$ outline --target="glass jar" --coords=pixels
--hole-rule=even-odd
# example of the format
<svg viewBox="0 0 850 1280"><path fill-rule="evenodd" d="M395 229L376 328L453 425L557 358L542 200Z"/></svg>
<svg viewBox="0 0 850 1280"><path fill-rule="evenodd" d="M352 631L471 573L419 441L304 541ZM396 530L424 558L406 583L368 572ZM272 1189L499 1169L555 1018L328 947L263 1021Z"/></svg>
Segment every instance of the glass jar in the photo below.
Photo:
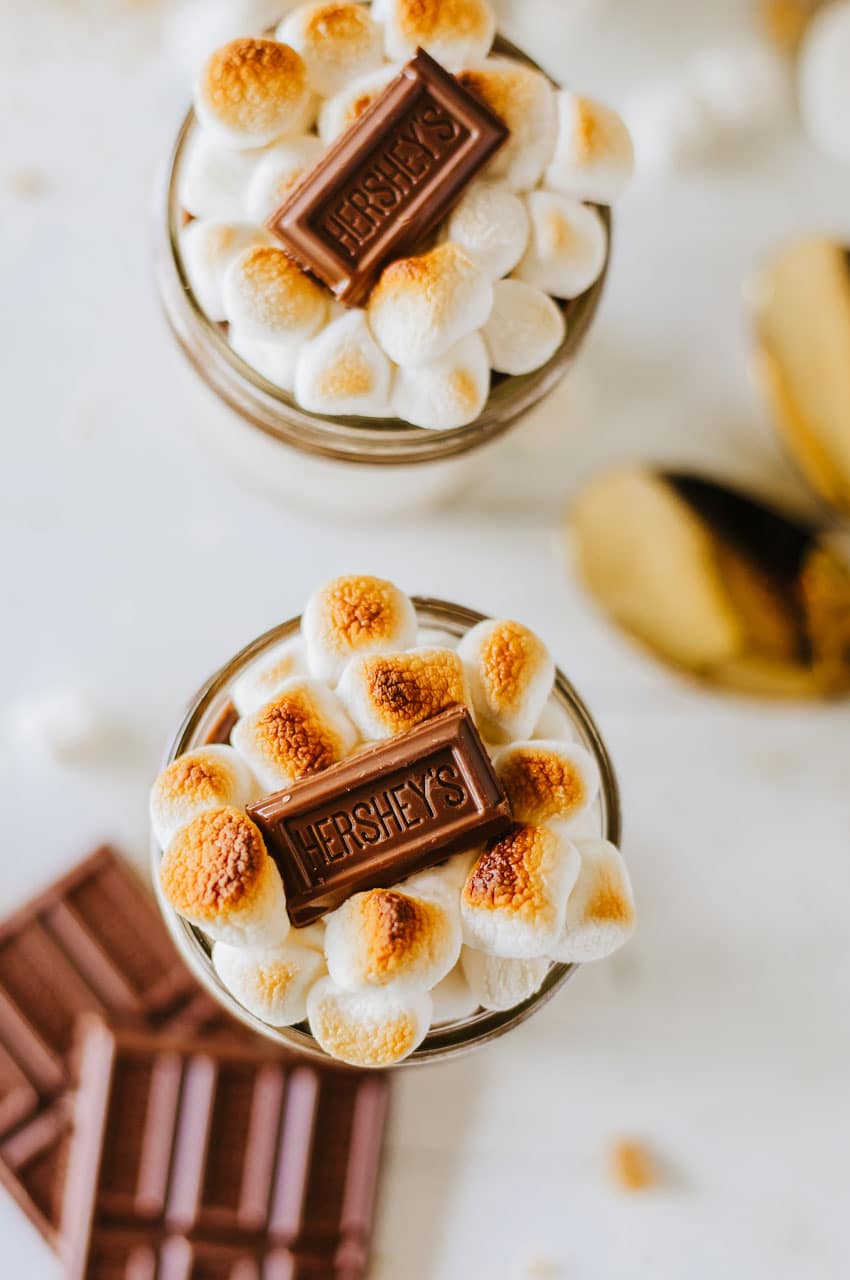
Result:
<svg viewBox="0 0 850 1280"><path fill-rule="evenodd" d="M301 618L295 618L271 630L248 645L206 683L193 700L168 750L165 765L186 752L213 741L227 740L235 717L229 695L235 680L265 652L299 630ZM228 992L213 968L210 944L201 930L181 918L164 898L159 887L159 864L163 853L154 838L152 842L152 876L158 902L168 928L185 962L203 987L237 1020L279 1045L316 1057L326 1058L305 1025L275 1029L253 1016ZM482 1011L462 1020L433 1026L418 1049L402 1065L419 1065L458 1056L499 1037L520 1024L545 1005L573 974L577 966L552 963L539 992L514 1008L498 1012ZM567 715L576 738L593 754L601 775L600 795L591 814L597 832L617 845L620 839L620 812L618 786L610 758L590 713L564 674L558 669L551 703ZM437 629L458 638L485 617L477 612L439 600L414 597L420 628Z"/></svg>
<svg viewBox="0 0 850 1280"><path fill-rule="evenodd" d="M228 344L225 327L208 319L190 288L181 253L179 236L186 220L179 198L181 171L198 124L191 110L182 123L157 197L155 234L156 266L159 291L171 329L195 370L219 399L199 424L208 438L223 451L234 470L286 503L343 516L388 516L434 505L470 483L484 458L494 452L507 431L561 382L582 344L599 305L610 258L611 211L601 208L609 239L605 268L596 283L580 297L562 304L568 327L562 346L543 367L525 376L494 376L490 397L480 417L467 426L434 432L399 421L317 415L301 409L290 394L273 385L238 356ZM500 37L493 51L540 69L528 56Z"/></svg>

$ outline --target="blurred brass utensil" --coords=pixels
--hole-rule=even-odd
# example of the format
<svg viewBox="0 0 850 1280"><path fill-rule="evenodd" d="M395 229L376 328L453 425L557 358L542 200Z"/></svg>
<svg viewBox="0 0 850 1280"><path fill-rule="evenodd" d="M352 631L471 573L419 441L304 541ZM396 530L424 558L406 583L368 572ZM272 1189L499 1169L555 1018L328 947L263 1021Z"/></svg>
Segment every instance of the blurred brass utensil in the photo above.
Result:
<svg viewBox="0 0 850 1280"><path fill-rule="evenodd" d="M751 278L745 294L752 316L756 347L755 374L787 451L817 494L844 517L850 517L850 255L846 247L826 239L809 239L792 244L773 257Z"/></svg>
<svg viewBox="0 0 850 1280"><path fill-rule="evenodd" d="M817 530L733 489L694 475L637 468L609 471L590 482L579 495L569 516L578 574L611 618L665 661L712 684L766 696L820 698L850 694L850 565L818 537Z"/></svg>
<svg viewBox="0 0 850 1280"><path fill-rule="evenodd" d="M762 26L769 38L782 49L793 52L799 46L809 22L816 12L830 0L759 0L758 9Z"/></svg>

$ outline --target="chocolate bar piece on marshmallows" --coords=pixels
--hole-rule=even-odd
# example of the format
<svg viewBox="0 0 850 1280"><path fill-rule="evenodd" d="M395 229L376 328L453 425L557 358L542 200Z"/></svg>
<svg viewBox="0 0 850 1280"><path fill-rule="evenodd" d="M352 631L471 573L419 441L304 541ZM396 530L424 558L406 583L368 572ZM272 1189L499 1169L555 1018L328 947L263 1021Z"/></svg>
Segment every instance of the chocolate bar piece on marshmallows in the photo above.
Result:
<svg viewBox="0 0 850 1280"><path fill-rule="evenodd" d="M300 633L271 645L242 671L229 691L234 708L230 742L195 748L167 765L153 787L150 816L162 851L160 885L167 903L213 942L212 959L224 987L254 1016L278 1028L305 1022L326 1053L353 1065L383 1068L412 1054L436 1022L468 1018L480 1009L506 1009L534 995L553 962L576 963L604 957L630 937L636 918L626 864L602 835L595 755L571 738L562 703L554 695L555 667L545 644L528 628L515 620L482 620L460 638L419 626L415 604L391 582L351 575L323 584L306 603Z"/></svg>

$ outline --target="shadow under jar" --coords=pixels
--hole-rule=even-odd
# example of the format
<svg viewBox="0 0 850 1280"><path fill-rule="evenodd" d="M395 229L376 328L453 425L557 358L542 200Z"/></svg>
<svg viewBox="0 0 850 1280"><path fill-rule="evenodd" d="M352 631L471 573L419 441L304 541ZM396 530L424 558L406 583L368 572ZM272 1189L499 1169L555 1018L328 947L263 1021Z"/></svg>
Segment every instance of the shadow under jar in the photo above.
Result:
<svg viewBox="0 0 850 1280"><path fill-rule="evenodd" d="M301 619L293 618L253 641L207 682L193 700L169 748L165 765L189 751L211 742L226 742L237 717L229 693L241 674L276 645L299 631ZM254 1017L227 990L216 973L211 959L211 945L201 930L181 918L160 893L158 871L163 852L154 838L152 842L152 876L158 902L167 926L185 962L203 987L233 1016L254 1031L283 1046L322 1059L326 1058L304 1022L294 1027L275 1028ZM419 1065L459 1056L508 1032L543 1007L574 973L577 966L553 962L539 990L530 998L507 1011L491 1012L481 1010L466 1019L433 1025L420 1047L399 1066ZM619 845L621 824L618 786L612 763L592 716L565 675L558 669L550 702L567 714L577 740L592 754L600 770L601 788L591 814L599 835ZM414 596L419 627L444 631L459 639L485 616L452 603Z"/></svg>
<svg viewBox="0 0 850 1280"><path fill-rule="evenodd" d="M611 212L600 206L608 241L604 268L592 287L575 299L559 302L567 323L565 341L543 367L521 377L494 374L489 398L482 414L470 424L447 430L429 430L394 419L323 416L302 410L292 395L275 386L237 355L228 343L226 326L208 319L190 287L180 248L180 234L186 218L179 196L182 167L199 126L192 110L181 125L156 202L155 249L158 287L169 325L192 366L228 411L206 415L201 426L235 471L282 502L324 514L369 518L418 511L442 502L471 482L481 461L495 450L501 438L562 381L588 333L602 296L611 253ZM533 60L504 38L497 37L493 52L542 70Z"/></svg>

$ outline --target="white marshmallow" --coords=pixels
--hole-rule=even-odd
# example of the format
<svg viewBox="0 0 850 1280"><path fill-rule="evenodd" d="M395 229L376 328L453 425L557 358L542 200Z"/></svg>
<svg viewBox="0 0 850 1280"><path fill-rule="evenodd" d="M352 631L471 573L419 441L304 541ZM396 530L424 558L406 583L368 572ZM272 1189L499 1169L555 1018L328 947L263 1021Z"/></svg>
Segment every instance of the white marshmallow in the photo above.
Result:
<svg viewBox="0 0 850 1280"><path fill-rule="evenodd" d="M226 806L241 809L257 797L257 785L244 761L232 747L222 744L214 744L185 753L163 769L157 778L150 795L150 816L154 835L161 849L166 849L179 831L202 812Z"/></svg>
<svg viewBox="0 0 850 1280"><path fill-rule="evenodd" d="M570 822L589 810L598 795L600 784L599 770L593 757L585 748L574 742L550 741L515 742L498 753L495 760L496 768L509 800L515 822L539 824L554 820Z"/></svg>
<svg viewBox="0 0 850 1280"><path fill-rule="evenodd" d="M585 200L609 205L621 195L632 175L634 167L634 152L630 135L621 117L611 108L563 89L557 94L558 132L554 156L546 172L545 180L547 187Z"/></svg>
<svg viewBox="0 0 850 1280"><path fill-rule="evenodd" d="M526 192L537 186L553 156L557 133L557 114L554 88L544 74L526 65L507 58L490 58L485 61L467 65L458 76L461 83L482 99L509 129L509 137L496 152L483 171L483 176L490 181L504 183L512 192Z"/></svg>
<svg viewBox="0 0 850 1280"><path fill-rule="evenodd" d="M287 45L271 40L248 37L234 40L215 51L202 68L196 83L194 101L196 115L200 122L224 144L239 149L262 147L277 139L305 132L315 118L315 102L304 61L298 53Z"/></svg>
<svg viewBox="0 0 850 1280"><path fill-rule="evenodd" d="M363 76L359 76L338 93L324 101L319 111L318 128L321 141L327 147L356 122L365 111L400 73L403 68L397 64L388 64Z"/></svg>
<svg viewBox="0 0 850 1280"><path fill-rule="evenodd" d="M447 242L420 256L396 260L385 269L369 300L369 319L374 335L391 360L403 366L430 364L445 354L462 338L480 328L488 318L493 304L492 283L482 269L461 246Z"/></svg>
<svg viewBox="0 0 850 1280"><path fill-rule="evenodd" d="M330 323L321 333L302 348L296 369L295 394L300 405L309 412L331 416L349 414L377 418L389 416L392 369L390 362L373 337L364 311L357 309L347 312Z"/></svg>
<svg viewBox="0 0 850 1280"><path fill-rule="evenodd" d="M387 652L412 646L416 636L416 613L410 598L392 583L385 580L363 575L350 575L331 580L316 589L307 604L302 617L302 631L306 644L309 667L314 676L335 684L351 657L360 654Z"/></svg>
<svg viewBox="0 0 850 1280"><path fill-rule="evenodd" d="M580 860L578 851L566 837L561 825L547 826L518 825L506 836L489 844L479 857L468 877L461 896L461 909L464 943L486 953L516 959L531 959L551 954L563 931L569 894L579 874Z"/></svg>
<svg viewBox="0 0 850 1280"><path fill-rule="evenodd" d="M427 1033L432 1017L433 1007L430 995L424 992L405 994L385 989L352 992L341 989L329 978L322 978L309 992L307 1006L311 1032L318 1043L330 1056L354 1066L377 1068L393 1065L405 1059L419 1046Z"/></svg>
<svg viewBox="0 0 850 1280"><path fill-rule="evenodd" d="M478 181L472 185L452 213L447 224L447 239L461 245L493 281L507 275L518 264L526 249L530 231L528 212L523 201L504 186Z"/></svg>
<svg viewBox="0 0 850 1280"><path fill-rule="evenodd" d="M232 807L222 807L202 812L179 831L167 849L160 864L159 881L163 896L181 916L200 928L213 940L239 947L265 948L284 943L290 929L283 886L277 867L267 853L260 832L243 811Z"/></svg>
<svg viewBox="0 0 850 1280"><path fill-rule="evenodd" d="M425 365L398 368L395 377L392 402L394 413L399 419L419 427L434 430L449 430L459 428L475 421L484 410L489 396L491 377L489 358L485 344L479 332L462 339L440 357Z"/></svg>
<svg viewBox="0 0 850 1280"><path fill-rule="evenodd" d="M245 197L256 168L264 152L255 150L238 152L224 145L206 130L198 129L191 136L179 176L179 195L181 206L194 217L238 224L246 219Z"/></svg>
<svg viewBox="0 0 850 1280"><path fill-rule="evenodd" d="M534 286L519 280L501 280L494 285L494 308L482 332L492 368L499 372L512 375L523 375L542 367L558 350L566 336L566 323L562 310L550 296Z"/></svg>
<svg viewBox="0 0 850 1280"><path fill-rule="evenodd" d="M638 172L648 176L669 173L686 166L709 153L717 143L717 127L708 109L685 79L672 77L653 81L635 94L626 106L625 116L634 144Z"/></svg>
<svg viewBox="0 0 850 1280"><path fill-rule="evenodd" d="M453 650L413 649L402 653L374 654L352 659L341 677L337 691L342 704L366 741L382 741L407 731L445 710L471 703L464 665Z"/></svg>
<svg viewBox="0 0 850 1280"><path fill-rule="evenodd" d="M298 183L317 163L325 149L320 139L312 135L305 135L279 144L266 150L258 161L245 194L245 207L247 216L252 222L263 224L279 209Z"/></svg>
<svg viewBox="0 0 850 1280"><path fill-rule="evenodd" d="M182 231L180 239L180 251L189 284L199 305L211 321L218 322L225 319L222 285L225 273L239 255L248 248L269 243L269 237L256 226L195 219Z"/></svg>
<svg viewBox="0 0 850 1280"><path fill-rule="evenodd" d="M310 3L301 5L284 18L277 29L276 37L299 52L305 61L312 87L323 97L329 97L340 92L349 81L378 68L383 61L383 36L367 5L331 0L331 3Z"/></svg>
<svg viewBox="0 0 850 1280"><path fill-rule="evenodd" d="M475 710L485 736L493 743L529 738L554 686L555 668L549 651L535 633L520 623L508 620L486 620L471 628L462 639L458 651L466 666Z"/></svg>
<svg viewBox="0 0 850 1280"><path fill-rule="evenodd" d="M31 755L48 757L63 763L92 763L94 758L108 751L115 729L106 715L82 689L71 686L52 689L14 703L5 714L5 733L14 749Z"/></svg>
<svg viewBox="0 0 850 1280"><path fill-rule="evenodd" d="M459 643L459 638L448 631L437 627L419 627L416 633L415 643L417 647L442 648L456 649Z"/></svg>
<svg viewBox="0 0 850 1280"><path fill-rule="evenodd" d="M248 667L244 673L234 682L230 692L231 699L240 716L246 716L254 713L280 693L287 683L295 677L307 674L306 652L302 637L298 635L288 638L277 645Z"/></svg>
<svg viewBox="0 0 850 1280"><path fill-rule="evenodd" d="M213 965L224 986L251 1014L273 1027L291 1026L305 1020L307 1012L307 996L310 989L326 972L322 951L304 945L296 930L291 930L286 942L279 946L258 951L216 942L212 952Z"/></svg>
<svg viewBox="0 0 850 1280"><path fill-rule="evenodd" d="M496 29L495 13L487 0L381 0L375 16L384 23L387 54L391 59L405 61L413 57L418 48L422 48L450 71L455 71L467 64L485 58L492 48Z"/></svg>
<svg viewBox="0 0 850 1280"><path fill-rule="evenodd" d="M462 1021L472 1016L480 1006L479 998L472 990L464 974L460 961L452 970L431 992L433 1004L433 1024L442 1024Z"/></svg>
<svg viewBox="0 0 850 1280"><path fill-rule="evenodd" d="M614 845L602 838L578 840L581 865L578 878L570 894L564 927L556 944L549 952L552 958L563 963L582 963L605 958L625 943L631 936L636 926L635 904L629 874L622 856Z"/></svg>
<svg viewBox="0 0 850 1280"><path fill-rule="evenodd" d="M406 880L398 887L403 891L418 897L441 898L457 907L460 893L477 858L479 850L472 849L452 856L445 861L416 874Z"/></svg>
<svg viewBox="0 0 850 1280"><path fill-rule="evenodd" d="M820 150L844 163L850 162L850 25L850 0L841 0L824 8L808 27L800 52L798 64L798 91L803 124L810 139Z"/></svg>
<svg viewBox="0 0 850 1280"><path fill-rule="evenodd" d="M536 740L554 740L572 742L576 740L576 731L575 724L563 705L554 693L550 697L539 718L533 732L532 737Z"/></svg>
<svg viewBox="0 0 850 1280"><path fill-rule="evenodd" d="M305 339L315 334L326 321L328 313L328 293L303 272L282 249L268 246L260 246L243 251L225 272L223 284L223 298L227 318L244 336L264 341Z"/></svg>
<svg viewBox="0 0 850 1280"><path fill-rule="evenodd" d="M479 1005L490 1011L507 1011L527 1000L539 990L550 967L549 960L545 958L523 959L513 959L488 955L468 947L464 947L461 956L461 968L472 995Z"/></svg>
<svg viewBox="0 0 850 1280"><path fill-rule="evenodd" d="M280 19L282 12L298 3L298 0L180 0L175 4L168 7L165 14L166 28L166 45L170 54L178 60L187 74L194 77L202 65L217 48L236 37L249 35L260 36Z"/></svg>
<svg viewBox="0 0 850 1280"><path fill-rule="evenodd" d="M460 955L461 931L457 900L450 902L447 895L415 896L405 888L371 890L351 896L341 907L326 918L325 951L329 973L338 986L350 990L386 986L402 993L431 990L454 967Z"/></svg>
<svg viewBox="0 0 850 1280"><path fill-rule="evenodd" d="M515 273L516 277L557 298L572 299L584 293L600 276L605 266L608 244L607 232L601 217L595 209L559 193L540 190L532 193L526 198L532 226L529 246Z"/></svg>
<svg viewBox="0 0 850 1280"><path fill-rule="evenodd" d="M229 325L228 342L237 355L259 374L278 388L289 393L294 391L297 362L305 340L280 338L274 341L262 341L245 334L234 325Z"/></svg>
<svg viewBox="0 0 850 1280"><path fill-rule="evenodd" d="M320 681L297 678L286 683L276 696L256 712L239 720L231 735L232 744L246 760L258 780L271 791L287 787L299 779L320 771L342 760L352 751L358 736L334 693Z"/></svg>

